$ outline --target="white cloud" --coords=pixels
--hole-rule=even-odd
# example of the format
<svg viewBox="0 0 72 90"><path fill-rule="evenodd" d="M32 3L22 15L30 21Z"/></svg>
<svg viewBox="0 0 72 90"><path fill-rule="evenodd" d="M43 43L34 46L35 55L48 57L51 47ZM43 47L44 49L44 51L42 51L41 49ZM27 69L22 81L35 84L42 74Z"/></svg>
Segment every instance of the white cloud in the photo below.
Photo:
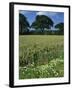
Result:
<svg viewBox="0 0 72 90"><path fill-rule="evenodd" d="M37 12L37 15L46 15L48 13L44 12Z"/></svg>
<svg viewBox="0 0 72 90"><path fill-rule="evenodd" d="M20 10L19 13L23 14L27 14L28 12L29 11Z"/></svg>
<svg viewBox="0 0 72 90"><path fill-rule="evenodd" d="M54 16L58 13L56 12L49 12L41 11L36 13L38 14L36 15L45 15L50 16Z"/></svg>

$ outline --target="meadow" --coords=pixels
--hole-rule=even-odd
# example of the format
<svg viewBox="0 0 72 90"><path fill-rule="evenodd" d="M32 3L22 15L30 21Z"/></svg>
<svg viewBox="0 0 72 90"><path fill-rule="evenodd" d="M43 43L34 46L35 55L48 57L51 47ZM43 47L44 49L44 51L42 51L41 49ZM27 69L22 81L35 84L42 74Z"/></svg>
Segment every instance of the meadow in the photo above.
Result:
<svg viewBox="0 0 72 90"><path fill-rule="evenodd" d="M63 77L64 75L64 36L62 35L20 35L19 38L19 79L25 79L40 78L48 78L59 77Z"/></svg>

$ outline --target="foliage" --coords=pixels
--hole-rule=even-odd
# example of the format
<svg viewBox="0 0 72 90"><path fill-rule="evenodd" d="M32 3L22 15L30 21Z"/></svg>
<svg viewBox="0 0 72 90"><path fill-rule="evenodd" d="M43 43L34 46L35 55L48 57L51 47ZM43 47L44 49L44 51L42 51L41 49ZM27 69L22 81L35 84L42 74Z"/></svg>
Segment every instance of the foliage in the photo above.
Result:
<svg viewBox="0 0 72 90"><path fill-rule="evenodd" d="M64 23L60 23L56 25L55 24L55 28L60 29L58 30L50 30L51 28L51 26L52 28L54 23L51 18L45 15L37 15L35 21L31 24L33 25L29 25L29 22L28 22L26 17L22 14L19 14L19 34L22 35L63 35L64 33ZM31 28L35 30L30 30Z"/></svg>
<svg viewBox="0 0 72 90"><path fill-rule="evenodd" d="M31 27L35 28L36 29L41 29L42 33L43 32L45 28L50 29L51 27L52 25L53 27L53 21L51 20L52 19L47 16L43 15L37 15L36 18L35 22L32 23Z"/></svg>
<svg viewBox="0 0 72 90"><path fill-rule="evenodd" d="M56 25L55 24L55 28L58 28L59 29L59 33L64 34L64 23L60 23Z"/></svg>
<svg viewBox="0 0 72 90"><path fill-rule="evenodd" d="M22 14L19 14L19 33L22 34L25 32L28 32L28 27L30 26L28 22L26 17Z"/></svg>
<svg viewBox="0 0 72 90"><path fill-rule="evenodd" d="M63 32L62 34L60 30L54 30L56 31L50 30L45 31L45 29L42 33L41 30L33 30L31 31L22 33L25 35L63 35Z"/></svg>

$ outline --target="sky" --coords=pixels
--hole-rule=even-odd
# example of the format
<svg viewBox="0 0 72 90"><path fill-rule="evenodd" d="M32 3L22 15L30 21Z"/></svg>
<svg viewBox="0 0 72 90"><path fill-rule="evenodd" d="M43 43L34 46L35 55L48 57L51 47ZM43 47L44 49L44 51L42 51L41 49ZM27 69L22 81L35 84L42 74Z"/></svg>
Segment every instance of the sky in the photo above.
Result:
<svg viewBox="0 0 72 90"><path fill-rule="evenodd" d="M48 11L30 11L20 10L19 13L23 14L27 19L30 25L33 23L31 22L34 22L37 15L45 15L49 17L53 20L54 24L55 25L61 22L64 22L64 13L62 12L54 12L50 11L52 12Z"/></svg>

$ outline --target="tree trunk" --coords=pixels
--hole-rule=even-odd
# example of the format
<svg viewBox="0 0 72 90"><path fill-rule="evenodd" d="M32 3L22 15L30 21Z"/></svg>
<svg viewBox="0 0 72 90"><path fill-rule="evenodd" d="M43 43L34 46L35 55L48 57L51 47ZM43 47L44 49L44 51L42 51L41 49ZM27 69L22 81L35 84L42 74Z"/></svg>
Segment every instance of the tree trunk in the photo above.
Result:
<svg viewBox="0 0 72 90"><path fill-rule="evenodd" d="M44 32L44 28L41 28L41 31Z"/></svg>

